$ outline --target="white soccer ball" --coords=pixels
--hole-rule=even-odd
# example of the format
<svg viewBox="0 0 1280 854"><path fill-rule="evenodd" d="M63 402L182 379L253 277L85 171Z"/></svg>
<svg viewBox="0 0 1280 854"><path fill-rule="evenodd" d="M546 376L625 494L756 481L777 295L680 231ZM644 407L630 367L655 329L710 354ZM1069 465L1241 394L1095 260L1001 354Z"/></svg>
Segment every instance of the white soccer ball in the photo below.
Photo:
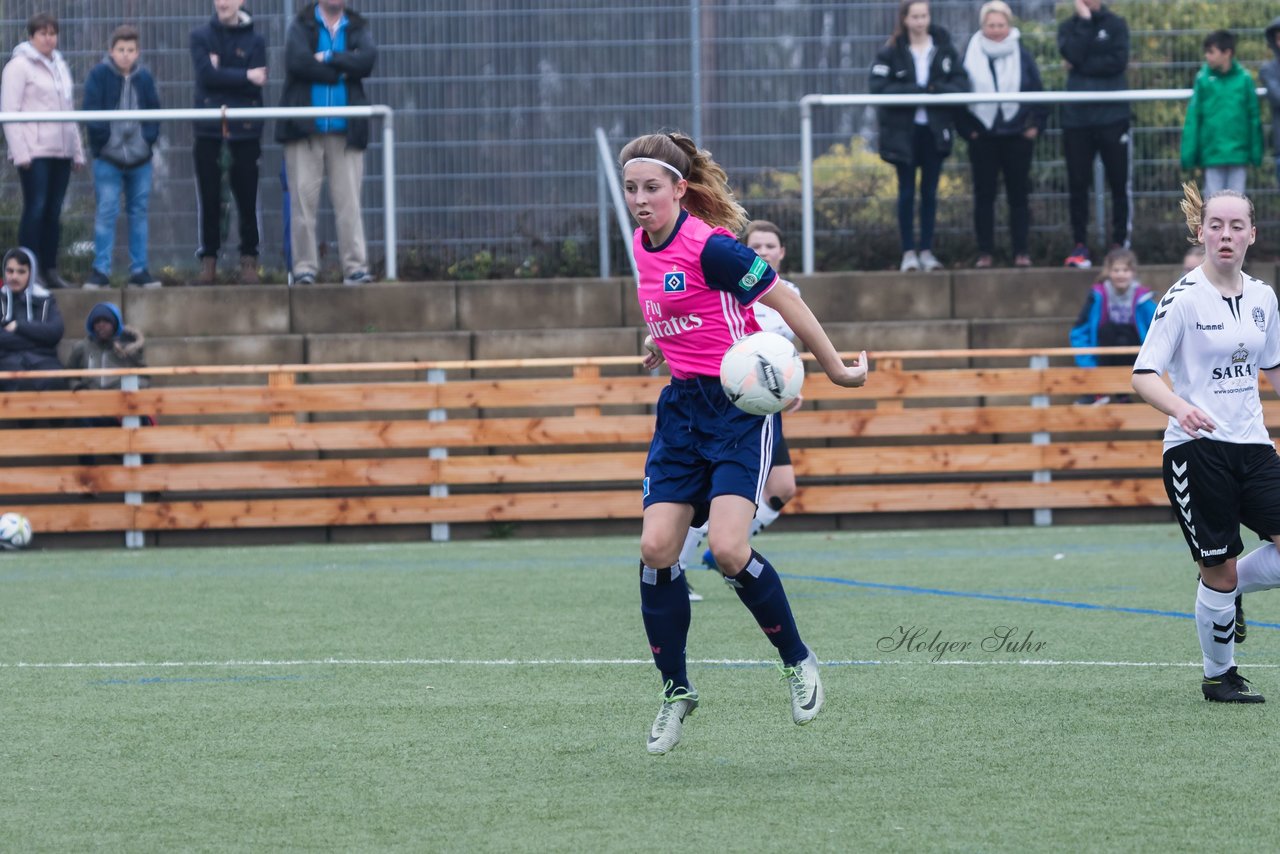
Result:
<svg viewBox="0 0 1280 854"><path fill-rule="evenodd" d="M753 415L769 415L782 411L801 393L804 377L803 363L793 344L784 336L770 332L757 332L740 339L723 356L720 371L721 383L728 398L740 409Z"/></svg>
<svg viewBox="0 0 1280 854"><path fill-rule="evenodd" d="M6 512L0 516L0 548L7 550L18 550L27 547L32 540L33 532L30 521L24 516L15 512Z"/></svg>

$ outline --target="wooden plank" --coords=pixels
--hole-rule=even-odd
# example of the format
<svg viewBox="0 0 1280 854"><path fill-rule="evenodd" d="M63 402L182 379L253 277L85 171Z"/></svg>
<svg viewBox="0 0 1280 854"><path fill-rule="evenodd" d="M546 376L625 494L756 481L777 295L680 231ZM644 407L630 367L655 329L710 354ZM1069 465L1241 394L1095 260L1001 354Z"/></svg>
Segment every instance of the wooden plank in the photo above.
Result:
<svg viewBox="0 0 1280 854"><path fill-rule="evenodd" d="M557 494L517 493L502 495L457 495L435 499L427 496L191 502L144 505L138 508L136 527L143 530L175 530L179 529L416 524L439 522L512 522L544 520L639 518L643 507L638 489L622 491L595 491Z"/></svg>
<svg viewBox="0 0 1280 854"><path fill-rule="evenodd" d="M1026 510L1042 508L1060 509L1095 507L1161 507L1169 505L1160 477L1146 479L1105 479L1033 483L1028 481L985 483L930 484L926 486L901 484L807 487L799 491L786 508L788 513L863 513L950 510Z"/></svg>
<svg viewBox="0 0 1280 854"><path fill-rule="evenodd" d="M39 506L24 508L37 531L123 530L133 527L144 530L410 524L437 522L507 522L584 519L637 519L641 514L641 502L636 489L555 494L460 495L437 499L428 496L187 502L142 505L136 509L136 519L130 520L131 508L123 505ZM1034 483L932 484L927 487L928 502L921 502L925 491L918 485L873 485L842 487L807 487L787 506L790 513L858 513L988 509L1025 510L1043 507L1056 508L1167 506L1162 481L1154 479L1107 479Z"/></svg>
<svg viewBox="0 0 1280 854"><path fill-rule="evenodd" d="M820 477L849 477L904 474L936 474L1030 472L1038 470L1067 471L1151 469L1158 473L1161 463L1161 441L1062 443L1041 446L1028 444L971 444L879 447L798 449L790 452L797 476Z"/></svg>
<svg viewBox="0 0 1280 854"><path fill-rule="evenodd" d="M479 456L432 459L421 457L196 463L165 463L134 467L115 465L93 466L11 467L0 487L0 494L15 496L139 492L208 492L323 489L360 489L384 487L424 487L434 484L467 485L497 485L511 483L567 484L572 483L639 482L643 475L645 453L613 454L552 454Z"/></svg>
<svg viewBox="0 0 1280 854"><path fill-rule="evenodd" d="M68 504L40 504L26 505L16 504L6 508L26 515L31 522L35 537L35 544L39 546L39 537L43 534L93 531L123 531L132 529L136 507L113 503L91 503L82 501Z"/></svg>

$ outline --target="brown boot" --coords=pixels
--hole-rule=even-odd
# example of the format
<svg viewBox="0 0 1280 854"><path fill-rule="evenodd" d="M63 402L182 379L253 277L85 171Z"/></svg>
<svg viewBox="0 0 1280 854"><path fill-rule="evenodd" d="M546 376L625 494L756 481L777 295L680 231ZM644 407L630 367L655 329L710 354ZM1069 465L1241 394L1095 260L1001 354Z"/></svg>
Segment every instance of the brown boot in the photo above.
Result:
<svg viewBox="0 0 1280 854"><path fill-rule="evenodd" d="M196 283L200 285L212 285L216 283L216 257L201 257L201 268Z"/></svg>
<svg viewBox="0 0 1280 854"><path fill-rule="evenodd" d="M239 283L247 285L255 285L261 282L258 269L258 258L255 256L243 256L240 258L239 279Z"/></svg>

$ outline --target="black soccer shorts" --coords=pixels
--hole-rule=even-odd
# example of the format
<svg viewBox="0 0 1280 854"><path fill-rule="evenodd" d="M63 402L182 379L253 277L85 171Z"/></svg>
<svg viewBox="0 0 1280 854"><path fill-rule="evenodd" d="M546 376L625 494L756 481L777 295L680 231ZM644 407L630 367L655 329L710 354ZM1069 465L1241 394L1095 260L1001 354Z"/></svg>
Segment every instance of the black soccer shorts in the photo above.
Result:
<svg viewBox="0 0 1280 854"><path fill-rule="evenodd" d="M1239 529L1242 523L1266 541L1280 532L1280 459L1273 445L1246 445L1201 438L1177 446L1165 452L1163 459L1163 478L1167 494L1194 560L1208 567L1220 565L1244 551Z"/></svg>

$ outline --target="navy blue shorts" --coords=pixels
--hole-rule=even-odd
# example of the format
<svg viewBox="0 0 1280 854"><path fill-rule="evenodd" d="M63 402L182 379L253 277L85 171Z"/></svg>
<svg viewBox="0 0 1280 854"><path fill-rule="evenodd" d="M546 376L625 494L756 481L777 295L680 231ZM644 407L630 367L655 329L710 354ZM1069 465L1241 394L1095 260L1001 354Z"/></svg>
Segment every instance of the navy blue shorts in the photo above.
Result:
<svg viewBox="0 0 1280 854"><path fill-rule="evenodd" d="M771 467L788 466L792 464L787 444L782 429L782 413L777 413L772 416L773 422L773 451Z"/></svg>
<svg viewBox="0 0 1280 854"><path fill-rule="evenodd" d="M686 380L672 379L659 396L655 430L645 467L643 486L643 503L646 508L655 503L676 503L693 505L695 526L705 521L711 499L721 495L738 495L754 503L759 503L773 454L774 418L748 414L734 406L725 395L718 378L700 377Z"/></svg>

